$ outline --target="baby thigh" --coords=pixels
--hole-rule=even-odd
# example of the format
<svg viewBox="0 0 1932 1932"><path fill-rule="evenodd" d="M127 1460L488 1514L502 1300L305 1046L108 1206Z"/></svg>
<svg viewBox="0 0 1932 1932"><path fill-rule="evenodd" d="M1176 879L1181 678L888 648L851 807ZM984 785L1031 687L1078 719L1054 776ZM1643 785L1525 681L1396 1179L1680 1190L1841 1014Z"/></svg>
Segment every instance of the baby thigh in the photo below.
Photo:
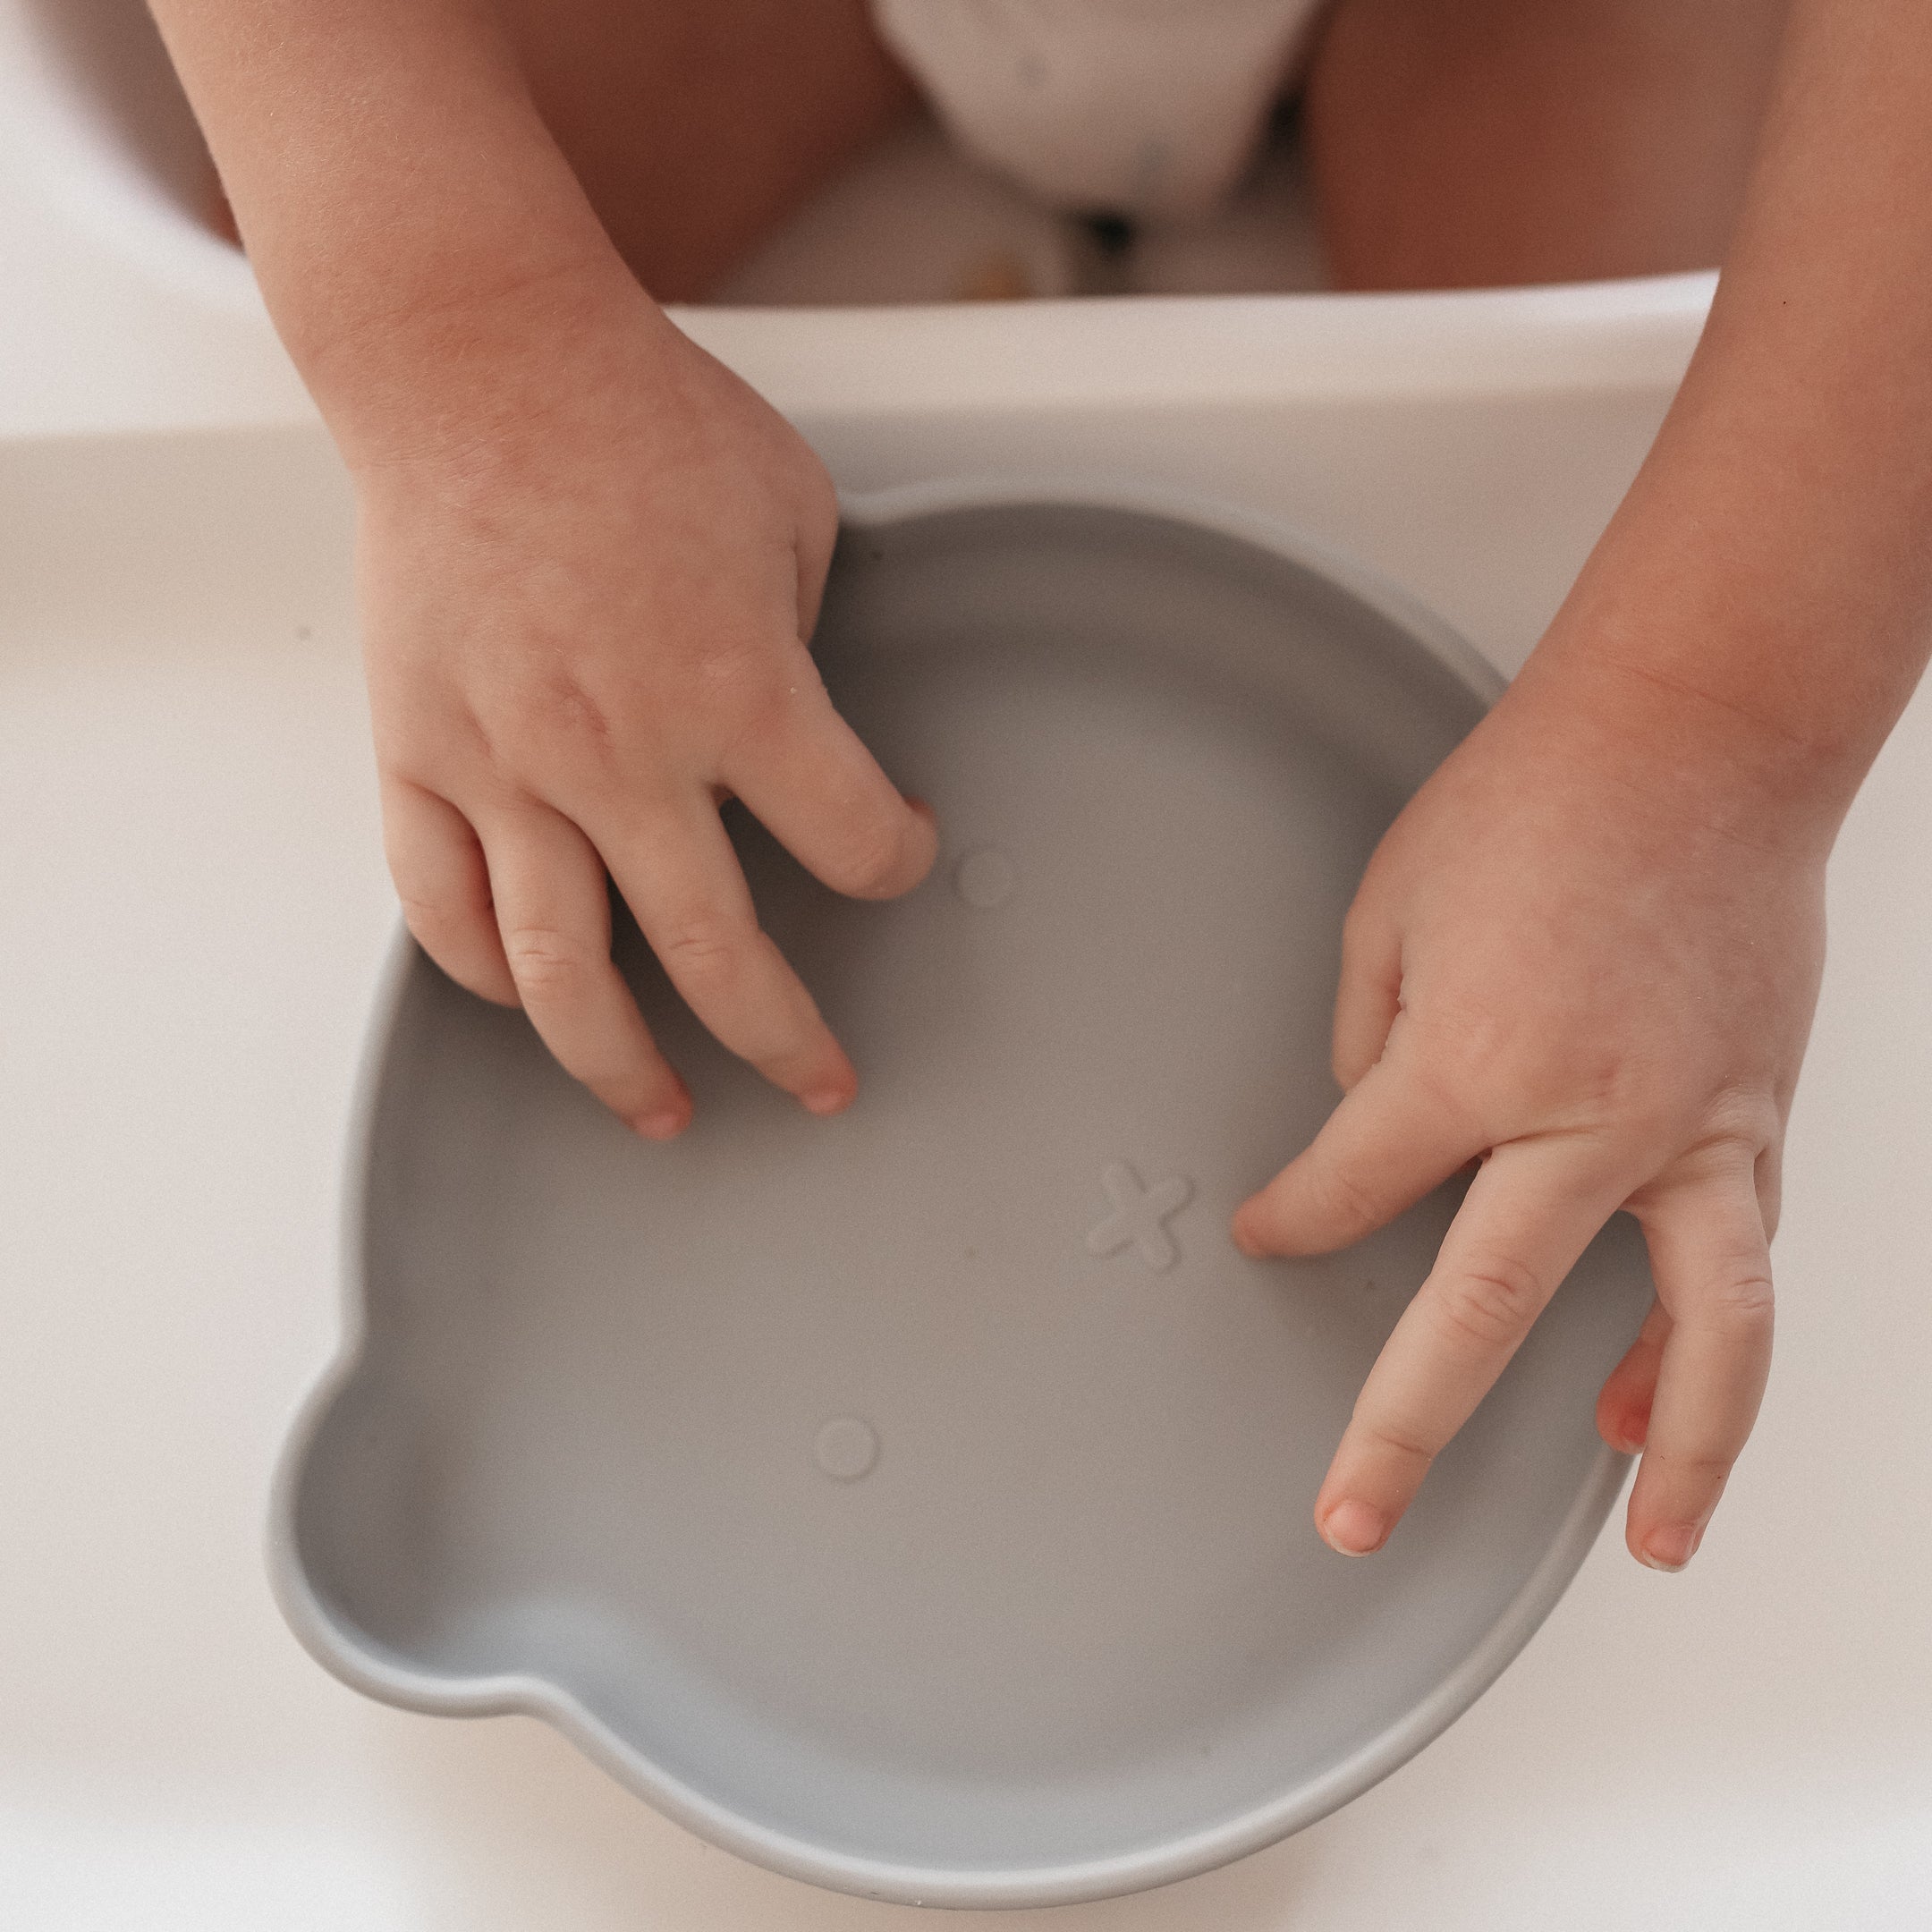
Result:
<svg viewBox="0 0 1932 1932"><path fill-rule="evenodd" d="M911 112L915 91L874 34L866 0L493 0L538 106L619 250L650 292L665 301L698 298L831 175Z"/></svg>
<svg viewBox="0 0 1932 1932"><path fill-rule="evenodd" d="M1715 267L1722 258L1740 206L1786 13L1786 0L1338 0L1309 71L1304 114L1325 243L1337 284L1360 288L1496 285L1647 274Z"/></svg>

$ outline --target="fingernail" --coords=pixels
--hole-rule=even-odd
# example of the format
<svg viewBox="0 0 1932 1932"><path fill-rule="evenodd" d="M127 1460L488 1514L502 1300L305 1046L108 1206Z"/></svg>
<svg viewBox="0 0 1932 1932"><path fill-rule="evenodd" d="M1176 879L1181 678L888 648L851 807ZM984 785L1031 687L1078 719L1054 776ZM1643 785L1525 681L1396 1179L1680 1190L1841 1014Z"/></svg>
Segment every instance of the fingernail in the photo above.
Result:
<svg viewBox="0 0 1932 1932"><path fill-rule="evenodd" d="M1352 1499L1338 1504L1329 1510L1319 1527L1325 1540L1339 1553L1348 1555L1360 1555L1374 1552L1386 1538L1389 1526L1383 1516L1366 1504Z"/></svg>
<svg viewBox="0 0 1932 1932"><path fill-rule="evenodd" d="M1678 1572L1687 1565L1700 1543L1703 1527L1690 1522L1663 1526L1652 1531L1641 1546L1640 1558L1648 1568L1665 1572Z"/></svg>
<svg viewBox="0 0 1932 1932"><path fill-rule="evenodd" d="M675 1110L664 1110L640 1116L632 1123L637 1132L644 1138L656 1141L669 1140L681 1133L689 1122L689 1114Z"/></svg>
<svg viewBox="0 0 1932 1932"><path fill-rule="evenodd" d="M821 1088L800 1096L801 1104L814 1115L824 1117L838 1114L849 1106L854 1096L850 1089L835 1088Z"/></svg>

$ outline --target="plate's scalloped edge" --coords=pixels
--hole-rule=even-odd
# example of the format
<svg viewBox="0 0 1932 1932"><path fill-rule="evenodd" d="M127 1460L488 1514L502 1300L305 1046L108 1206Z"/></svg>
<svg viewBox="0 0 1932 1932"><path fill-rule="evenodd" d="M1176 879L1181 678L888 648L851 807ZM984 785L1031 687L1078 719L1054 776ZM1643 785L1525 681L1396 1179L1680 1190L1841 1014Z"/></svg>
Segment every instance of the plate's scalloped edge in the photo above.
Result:
<svg viewBox="0 0 1932 1932"><path fill-rule="evenodd" d="M293 1417L271 1486L267 1544L268 1580L286 1622L310 1656L345 1683L379 1701L428 1715L471 1717L523 1713L547 1721L598 1765L665 1815L715 1844L789 1877L872 1900L950 1908L1017 1909L1080 1902L1167 1885L1233 1861L1318 1822L1400 1767L1464 1713L1529 1643L1585 1560L1621 1491L1632 1459L1604 1446L1544 1558L1463 1662L1411 1712L1319 1778L1275 1802L1135 1855L1005 1871L902 1866L840 1853L750 1822L629 1748L564 1689L534 1674L456 1677L422 1670L343 1623L313 1590L297 1550L296 1515L308 1455L321 1426L363 1361L362 1263L368 1149L390 1036L419 948L401 927L377 979L372 1022L365 1035L346 1143L349 1175L343 1192L342 1329L335 1354ZM1117 509L1178 521L1241 539L1329 577L1411 632L1488 705L1506 682L1494 665L1431 609L1357 560L1252 513L1207 496L1106 474L1072 474L1043 481L983 475L924 482L844 498L846 523L869 530L951 512L1039 504Z"/></svg>

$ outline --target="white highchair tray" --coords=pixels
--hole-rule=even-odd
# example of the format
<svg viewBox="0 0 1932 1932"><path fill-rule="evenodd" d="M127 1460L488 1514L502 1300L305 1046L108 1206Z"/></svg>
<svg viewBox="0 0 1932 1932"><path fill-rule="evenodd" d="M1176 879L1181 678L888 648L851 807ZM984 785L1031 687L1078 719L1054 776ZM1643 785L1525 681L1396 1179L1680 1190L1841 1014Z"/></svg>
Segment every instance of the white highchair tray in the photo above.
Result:
<svg viewBox="0 0 1932 1932"><path fill-rule="evenodd" d="M1594 1247L1379 1556L1344 1560L1318 1540L1309 1504L1365 1373L1448 1224L1453 1189L1339 1257L1261 1264L1231 1246L1232 1208L1311 1136L1333 1102L1327 1038L1343 912L1377 835L1494 695L1495 676L1429 617L1271 533L1126 506L1013 499L974 502L902 502L855 521L835 564L817 647L835 696L899 783L937 808L946 849L923 886L890 905L834 897L746 821L734 830L767 923L853 1054L864 1089L846 1116L816 1122L706 1038L630 934L626 970L699 1108L680 1143L639 1141L555 1067L521 1015L479 1002L407 951L378 1022L360 1142L359 1250L349 1343L291 1446L277 1505L276 1569L292 1621L326 1664L376 1697L436 1712L533 1711L554 1720L644 1797L716 1842L782 1870L861 1894L953 1905L1044 1904L1165 1883L1308 1825L1383 1776L1449 1724L1513 1657L1562 1592L1615 1498L1624 1466L1594 1435L1593 1398L1649 1300L1640 1241L1621 1220Z"/></svg>

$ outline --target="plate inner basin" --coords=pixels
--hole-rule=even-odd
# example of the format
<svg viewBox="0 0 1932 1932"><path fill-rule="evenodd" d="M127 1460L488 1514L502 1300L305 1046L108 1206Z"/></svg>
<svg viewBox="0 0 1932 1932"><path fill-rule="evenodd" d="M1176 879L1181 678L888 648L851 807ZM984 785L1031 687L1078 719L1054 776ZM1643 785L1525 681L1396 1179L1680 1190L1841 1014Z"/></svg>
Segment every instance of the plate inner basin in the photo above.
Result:
<svg viewBox="0 0 1932 1932"><path fill-rule="evenodd" d="M1341 1256L1256 1263L1228 1240L1233 1208L1308 1140L1334 1103L1327 1041L1342 916L1378 835L1482 709L1480 699L1402 629L1318 575L1226 539L1123 512L958 512L847 536L816 646L833 693L897 782L936 808L945 847L932 877L900 902L860 904L826 892L735 808L729 815L764 918L860 1069L861 1097L844 1117L816 1122L724 1053L690 1019L631 931L619 944L648 1021L697 1096L697 1123L672 1146L640 1142L555 1068L522 1020L465 996L419 958L409 971L387 1042L369 1143L362 1347L301 1471L296 1556L344 1644L460 1682L520 1672L566 1690L643 1787L669 1777L767 1833L892 1864L996 1871L1130 1855L1276 1804L1403 1718L1466 1658L1546 1555L1597 1463L1593 1394L1641 1318L1648 1283L1629 1224L1606 1232L1378 1558L1352 1563L1319 1542L1309 1505L1359 1386L1454 1211L1452 1188Z"/></svg>

